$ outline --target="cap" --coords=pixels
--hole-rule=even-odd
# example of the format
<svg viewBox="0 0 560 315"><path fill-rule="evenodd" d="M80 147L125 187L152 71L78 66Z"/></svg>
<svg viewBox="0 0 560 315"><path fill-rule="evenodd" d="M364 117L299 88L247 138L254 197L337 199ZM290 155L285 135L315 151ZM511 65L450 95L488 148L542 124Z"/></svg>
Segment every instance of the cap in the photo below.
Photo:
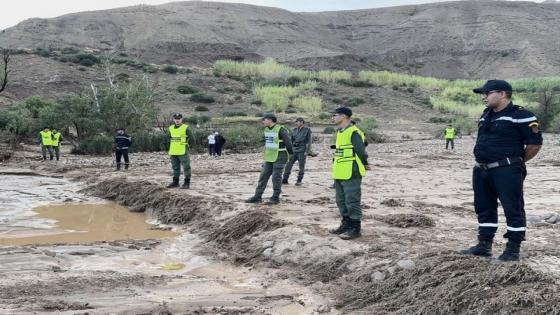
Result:
<svg viewBox="0 0 560 315"><path fill-rule="evenodd" d="M266 119L276 120L277 119L274 113L264 113L262 118L263 120Z"/></svg>
<svg viewBox="0 0 560 315"><path fill-rule="evenodd" d="M298 119L297 117L295 121L305 122L304 118L302 117L298 117Z"/></svg>
<svg viewBox="0 0 560 315"><path fill-rule="evenodd" d="M176 118L182 118L183 117L182 114L178 113L174 113L173 116L174 120Z"/></svg>
<svg viewBox="0 0 560 315"><path fill-rule="evenodd" d="M351 117L352 115L352 110L350 108L346 107L339 107L335 109L330 113L337 114L343 114L347 116L347 117Z"/></svg>
<svg viewBox="0 0 560 315"><path fill-rule="evenodd" d="M490 91L512 91L512 87L507 81L503 80L489 80L481 87L473 89L474 94L475 93L480 94L486 93Z"/></svg>
<svg viewBox="0 0 560 315"><path fill-rule="evenodd" d="M120 127L115 129L118 131L121 130L124 130L124 128Z"/></svg>

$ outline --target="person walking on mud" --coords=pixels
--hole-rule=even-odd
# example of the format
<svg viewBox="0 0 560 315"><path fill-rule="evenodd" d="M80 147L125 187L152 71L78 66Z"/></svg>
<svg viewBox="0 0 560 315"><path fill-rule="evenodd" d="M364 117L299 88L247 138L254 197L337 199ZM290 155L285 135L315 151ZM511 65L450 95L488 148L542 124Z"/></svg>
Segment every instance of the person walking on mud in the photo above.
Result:
<svg viewBox="0 0 560 315"><path fill-rule="evenodd" d="M132 139L126 132L124 128L117 128L115 138L115 144L116 148L115 151L116 165L116 169L118 172L121 168L121 159L124 158L125 163L124 167L125 171L129 169L129 158L128 154L129 148L132 143Z"/></svg>
<svg viewBox="0 0 560 315"><path fill-rule="evenodd" d="M262 200L262 196L266 188L269 179L272 175L273 195L265 204L278 204L280 199L282 180L282 173L286 164L289 159L289 155L293 153L292 143L287 128L277 123L277 117L271 113L265 113L262 119L262 123L265 128L264 133L265 140L264 161L254 196L246 200L247 203L260 203Z"/></svg>
<svg viewBox="0 0 560 315"><path fill-rule="evenodd" d="M312 134L310 128L306 127L305 124L304 118L300 117L295 120L296 128L292 130L291 138L294 154L290 156L290 158L285 168L283 176L282 184L288 184L288 180L291 173L292 168L295 162L298 161L299 170L297 179L296 186L302 185L302 180L304 176L304 172L306 159L307 155L310 153L312 140Z"/></svg>
<svg viewBox="0 0 560 315"><path fill-rule="evenodd" d="M445 129L444 134L444 135L446 142L446 150L448 150L449 146L450 143L451 145L451 150L454 150L454 140L456 136L456 132L455 128L453 128L451 124Z"/></svg>
<svg viewBox="0 0 560 315"><path fill-rule="evenodd" d="M173 171L173 179L171 183L165 187L170 188L174 188L179 187L179 182L181 170L181 165L183 166L184 178L184 182L180 189L189 189L190 187L191 173L190 160L188 152L190 145L192 145L193 137L188 125L182 122L182 115L176 112L173 116L173 123L168 129L170 140L169 149L168 153L170 157Z"/></svg>
<svg viewBox="0 0 560 315"><path fill-rule="evenodd" d="M478 244L463 251L461 253L479 256L491 256L493 239L498 227L498 215L497 208L499 200L504 210L507 226L507 231L504 236L508 241L505 249L498 259L502 261L519 261L521 242L525 240L526 226L523 192L523 182L527 174L525 163L537 155L542 145L543 140L538 121L533 113L512 103L512 87L508 82L501 80L489 80L481 87L473 90L474 93L480 94L487 107L480 118L477 139L474 149L475 163L473 174L474 206L478 221Z"/></svg>
<svg viewBox="0 0 560 315"><path fill-rule="evenodd" d="M329 232L338 235L343 239L348 240L356 238L361 236L361 221L362 217L361 204L361 186L362 178L369 169L368 160L368 156L366 152L364 133L351 121L352 111L349 107L338 107L333 112L332 120L337 126L335 150L332 169L332 176L335 182L336 198L336 202L340 212L341 218L341 223L339 227Z"/></svg>
<svg viewBox="0 0 560 315"><path fill-rule="evenodd" d="M59 161L60 155L60 146L62 139L61 133L59 132L57 128L53 128L52 131L52 148L54 152L55 158L56 156L56 161Z"/></svg>
<svg viewBox="0 0 560 315"><path fill-rule="evenodd" d="M52 134L52 133L49 127L44 127L42 131L38 132L40 133L40 139L43 161L48 160L46 154L48 150L50 160L53 160L52 141L53 143Z"/></svg>

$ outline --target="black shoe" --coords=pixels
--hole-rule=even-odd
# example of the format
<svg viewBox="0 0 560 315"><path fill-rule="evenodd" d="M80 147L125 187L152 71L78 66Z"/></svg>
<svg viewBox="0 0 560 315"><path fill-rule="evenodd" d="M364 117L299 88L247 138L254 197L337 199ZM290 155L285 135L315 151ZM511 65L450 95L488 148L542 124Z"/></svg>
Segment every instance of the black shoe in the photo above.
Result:
<svg viewBox="0 0 560 315"><path fill-rule="evenodd" d="M301 186L302 184L302 182L301 181L297 181L295 184L295 186Z"/></svg>
<svg viewBox="0 0 560 315"><path fill-rule="evenodd" d="M130 164L126 163L124 169L127 170L129 169L129 165Z"/></svg>
<svg viewBox="0 0 560 315"><path fill-rule="evenodd" d="M244 201L247 203L258 203L262 202L262 198L260 197L254 196Z"/></svg>
<svg viewBox="0 0 560 315"><path fill-rule="evenodd" d="M283 179L282 182L282 184L286 185L289 184L288 181L288 179Z"/></svg>
<svg viewBox="0 0 560 315"><path fill-rule="evenodd" d="M173 180L171 184L170 182L170 184L165 187L167 188L175 188L179 187L179 178L177 177L173 177Z"/></svg>
<svg viewBox="0 0 560 315"><path fill-rule="evenodd" d="M272 197L267 201L264 203L267 205L275 205L280 203L280 202L279 198Z"/></svg>
<svg viewBox="0 0 560 315"><path fill-rule="evenodd" d="M339 235L345 232L347 232L346 231L348 227L349 217L342 217L341 223L339 227L338 228L329 230L329 233L337 235Z"/></svg>
<svg viewBox="0 0 560 315"><path fill-rule="evenodd" d="M185 178L184 183L180 188L181 189L190 189L190 179L186 179Z"/></svg>
<svg viewBox="0 0 560 315"><path fill-rule="evenodd" d="M484 257L488 257L492 256L492 240L484 239L483 239L479 237L479 241L477 245L474 246L464 250L460 251L460 253L468 255L480 256Z"/></svg>
<svg viewBox="0 0 560 315"><path fill-rule="evenodd" d="M519 261L520 257L520 242L516 242L508 241L506 245L506 249L504 251L498 258L498 260L505 262L514 261Z"/></svg>
<svg viewBox="0 0 560 315"><path fill-rule="evenodd" d="M359 220L355 220L349 219L348 227L346 231L338 236L344 240L349 240L357 238L361 236L361 221Z"/></svg>
<svg viewBox="0 0 560 315"><path fill-rule="evenodd" d="M116 168L117 171L120 171L121 167L121 163L117 163Z"/></svg>

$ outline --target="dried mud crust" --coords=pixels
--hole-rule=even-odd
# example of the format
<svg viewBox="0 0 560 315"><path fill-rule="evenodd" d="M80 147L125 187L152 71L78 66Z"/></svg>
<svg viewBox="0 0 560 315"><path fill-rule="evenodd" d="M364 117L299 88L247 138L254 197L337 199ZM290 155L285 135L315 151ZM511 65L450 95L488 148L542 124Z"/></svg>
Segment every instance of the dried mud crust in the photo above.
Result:
<svg viewBox="0 0 560 315"><path fill-rule="evenodd" d="M381 280L374 279L375 269L366 269L339 279L335 288L338 304L343 311L351 313L356 310L370 314L560 314L560 285L558 280L536 271L522 263L494 263L490 260L449 252L444 253L429 253L417 258L414 267L407 270L403 269Z"/></svg>
<svg viewBox="0 0 560 315"><path fill-rule="evenodd" d="M389 215L377 216L373 216L376 220L384 222L392 226L403 228L414 227L435 227L435 221L431 218L425 215L421 214L387 214Z"/></svg>

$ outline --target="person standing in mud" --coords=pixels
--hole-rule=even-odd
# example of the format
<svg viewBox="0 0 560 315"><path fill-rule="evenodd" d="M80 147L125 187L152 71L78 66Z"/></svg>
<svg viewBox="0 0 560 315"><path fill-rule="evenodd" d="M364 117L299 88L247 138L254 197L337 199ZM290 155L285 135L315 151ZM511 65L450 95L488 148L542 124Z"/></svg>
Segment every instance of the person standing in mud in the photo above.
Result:
<svg viewBox="0 0 560 315"><path fill-rule="evenodd" d="M53 143L52 134L52 133L49 127L44 127L42 131L40 131L40 139L42 154L43 160L47 160L47 155L46 157L47 150L51 159L49 160L53 160L52 141Z"/></svg>
<svg viewBox="0 0 560 315"><path fill-rule="evenodd" d="M291 139L287 128L277 123L277 117L271 113L265 113L262 119L262 123L265 128L264 130L265 142L264 161L254 196L246 200L247 203L258 203L262 201L262 196L266 188L269 179L272 175L273 193L272 197L265 204L278 204L280 199L282 180L282 173L286 164L289 159L289 155L293 153Z"/></svg>
<svg viewBox="0 0 560 315"><path fill-rule="evenodd" d="M168 154L170 155L173 172L173 182L166 186L168 188L174 188L179 187L179 182L181 170L181 165L183 166L184 178L184 182L180 189L189 189L190 187L191 173L190 160L188 152L190 145L192 145L193 137L192 133L188 125L182 122L182 115L176 112L173 116L173 124L168 128L170 139L169 149Z"/></svg>
<svg viewBox="0 0 560 315"><path fill-rule="evenodd" d="M501 80L489 80L481 87L473 90L474 93L480 94L487 107L480 118L477 139L474 149L475 165L473 173L474 206L478 221L478 244L463 251L461 253L479 256L491 256L493 239L498 227L497 200L501 202L506 217L507 231L503 237L508 239L505 250L497 259L504 261L519 261L521 242L525 240L526 226L523 192L523 183L527 173L525 163L537 155L542 145L543 140L538 121L533 113L512 103L512 87L508 82Z"/></svg>
<svg viewBox="0 0 560 315"><path fill-rule="evenodd" d="M219 157L220 156L222 155L222 151L225 144L226 140L217 130L215 133L215 140L216 142L215 147L216 153Z"/></svg>
<svg viewBox="0 0 560 315"><path fill-rule="evenodd" d="M53 150L57 161L59 161L60 155L60 144L62 140L62 138L61 134L58 130L57 128L53 128L52 131L52 148Z"/></svg>
<svg viewBox="0 0 560 315"><path fill-rule="evenodd" d="M456 136L456 132L455 127L454 129L450 123L447 128L446 128L444 132L444 136L446 141L446 149L447 151L450 143L451 145L451 150L454 150L454 140Z"/></svg>
<svg viewBox="0 0 560 315"><path fill-rule="evenodd" d="M335 150L332 169L332 176L335 182L336 198L336 202L340 212L341 218L341 223L339 227L329 232L338 235L343 239L348 240L356 238L361 236L361 221L362 217L361 204L361 186L362 178L369 169L368 158L366 151L364 133L351 121L352 111L349 107L338 107L333 112L332 120L337 126Z"/></svg>
<svg viewBox="0 0 560 315"><path fill-rule="evenodd" d="M128 150L132 143L132 139L126 132L124 128L117 128L115 138L115 147L116 145L115 154L117 171L121 170L121 159L124 158L125 163L124 167L125 171L129 169L129 161Z"/></svg>
<svg viewBox="0 0 560 315"><path fill-rule="evenodd" d="M210 133L207 138L208 144L208 152L209 156L215 156L216 154L216 142L215 135L214 133Z"/></svg>
<svg viewBox="0 0 560 315"><path fill-rule="evenodd" d="M307 155L310 153L312 140L312 134L310 128L306 127L305 124L304 118L300 117L295 120L296 128L292 130L291 138L294 154L290 156L290 158L285 168L283 176L282 184L288 184L288 180L293 166L296 160L298 162L299 170L297 179L296 186L302 185L302 180L304 176L304 172L306 159Z"/></svg>

